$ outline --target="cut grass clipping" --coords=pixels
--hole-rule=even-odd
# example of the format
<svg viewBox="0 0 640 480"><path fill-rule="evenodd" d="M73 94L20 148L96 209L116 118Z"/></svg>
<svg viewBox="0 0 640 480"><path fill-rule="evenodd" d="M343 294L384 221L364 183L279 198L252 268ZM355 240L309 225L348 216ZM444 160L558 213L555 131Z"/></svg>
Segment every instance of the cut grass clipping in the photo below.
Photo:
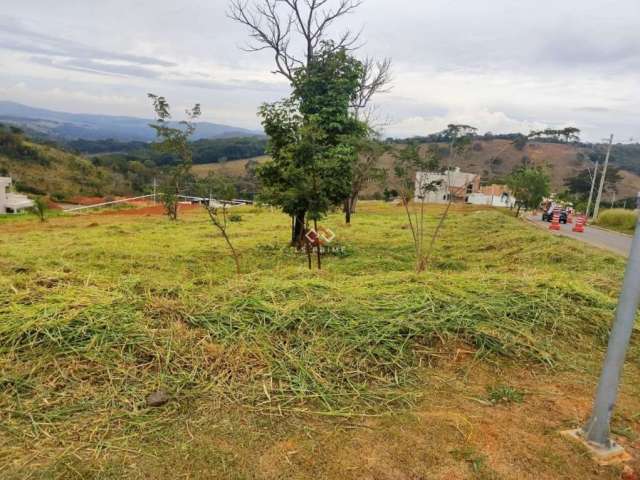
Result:
<svg viewBox="0 0 640 480"><path fill-rule="evenodd" d="M566 239L552 237L501 213L457 208L444 229L432 270L422 275L413 274L412 246L399 209L381 204L363 204L352 228L343 227L338 213L325 220L349 254L329 257L323 273L308 273L303 256L286 249L288 218L254 208L238 209L244 221L232 224L231 232L248 270L238 278L221 238L213 235L203 212L187 215L176 225L158 217L125 217L55 218L43 226L14 223L0 232L0 290L8 293L0 298L0 402L6 450L24 448L36 441L78 439L97 451L116 437L126 444L207 404L232 404L266 413L312 413L335 416L376 415L411 405L424 385L424 373L445 349L462 344L472 345L478 357L493 362L502 359L530 364L534 368L574 368L592 361L592 348L603 350L624 264L619 257L593 252ZM162 388L174 399L160 409L147 409L145 396ZM430 211L430 228L435 226L438 210Z"/></svg>

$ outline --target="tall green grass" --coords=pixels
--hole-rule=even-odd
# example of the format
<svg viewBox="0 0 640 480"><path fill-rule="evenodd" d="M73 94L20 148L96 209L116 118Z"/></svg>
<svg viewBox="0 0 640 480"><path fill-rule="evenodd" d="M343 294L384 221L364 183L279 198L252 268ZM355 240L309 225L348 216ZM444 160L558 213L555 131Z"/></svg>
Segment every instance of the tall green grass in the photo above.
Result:
<svg viewBox="0 0 640 480"><path fill-rule="evenodd" d="M637 212L624 209L609 209L611 210L606 210L599 214L596 225L625 233L630 233L634 232L638 216Z"/></svg>

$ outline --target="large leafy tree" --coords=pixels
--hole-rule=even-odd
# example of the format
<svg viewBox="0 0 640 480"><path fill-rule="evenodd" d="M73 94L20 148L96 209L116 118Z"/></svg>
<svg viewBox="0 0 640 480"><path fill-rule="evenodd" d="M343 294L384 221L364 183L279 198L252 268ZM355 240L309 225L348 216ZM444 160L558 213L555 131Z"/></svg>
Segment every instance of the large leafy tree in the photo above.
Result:
<svg viewBox="0 0 640 480"><path fill-rule="evenodd" d="M391 61L387 59L377 61L369 57L359 61L349 55L361 45L360 34L348 28L341 33L337 30L339 23L352 13L362 4L362 0L230 0L229 17L248 28L251 40L245 49L252 52L271 51L274 59L274 73L287 78L296 91L294 98L300 102L300 113L306 123L314 123L325 131L327 144L337 145L338 138L347 135L355 120L372 116L372 100L375 94L387 91L390 80ZM302 235L304 220L298 215L306 210L300 206L293 215L292 240L295 244ZM273 120L274 115L282 114L289 108L285 105L272 104L268 107L272 112L261 111ZM347 222L350 218L349 202L346 195L343 200ZM352 169L357 167L358 156L351 155ZM357 189L357 179L351 178L351 190ZM339 140L343 145L339 154L345 155L344 141ZM344 108L344 98L348 98L348 108ZM278 149L272 144L272 153ZM345 91L349 93L348 97L342 95ZM270 174L276 173L270 168Z"/></svg>
<svg viewBox="0 0 640 480"><path fill-rule="evenodd" d="M516 216L519 215L521 208L530 209L537 208L544 198L550 196L550 177L541 167L522 167L515 170L507 179L507 184L516 200L517 206Z"/></svg>
<svg viewBox="0 0 640 480"><path fill-rule="evenodd" d="M355 118L350 106L357 93L363 64L348 54L345 48L336 49L333 43L325 42L321 51L309 63L306 68L299 69L294 75L292 96L282 101L263 105L260 111L264 128L269 138L269 152L272 156L272 160L259 167L258 171L262 184L262 199L279 207L292 217L292 245L304 247L307 221L317 222L332 206L340 204L349 196L351 189L352 167L356 158L356 151L350 139L357 135L366 135L367 127Z"/></svg>
<svg viewBox="0 0 640 480"><path fill-rule="evenodd" d="M593 175L593 170L586 169L581 171L575 176L567 178L564 183L569 193L576 195L582 198L587 198L591 190ZM619 169L613 166L608 166L607 173L605 179L605 191L613 192L617 192L617 184L623 179ZM602 174L602 168L600 168L597 174L595 185L599 185Z"/></svg>
<svg viewBox="0 0 640 480"><path fill-rule="evenodd" d="M581 129L571 126L560 129L554 129L548 128L543 130L530 132L527 138L534 139L532 138L545 139L565 143L580 142L580 136Z"/></svg>

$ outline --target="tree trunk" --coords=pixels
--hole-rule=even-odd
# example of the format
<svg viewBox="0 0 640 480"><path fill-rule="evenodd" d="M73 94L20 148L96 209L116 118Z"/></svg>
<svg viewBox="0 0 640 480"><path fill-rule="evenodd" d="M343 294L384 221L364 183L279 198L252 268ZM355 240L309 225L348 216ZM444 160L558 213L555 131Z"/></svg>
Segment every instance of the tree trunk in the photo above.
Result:
<svg viewBox="0 0 640 480"><path fill-rule="evenodd" d="M174 206L173 220L178 220L178 219L179 197L179 195L178 197L180 191L178 182L176 182L176 186L175 193L176 196Z"/></svg>
<svg viewBox="0 0 640 480"><path fill-rule="evenodd" d="M345 214L345 223L349 225L351 224L351 216L355 213L358 196L357 192L356 194L351 195L344 200L344 205L343 209Z"/></svg>
<svg viewBox="0 0 640 480"><path fill-rule="evenodd" d="M349 226L351 222L351 200L352 199L348 198L344 200L344 204L345 222Z"/></svg>
<svg viewBox="0 0 640 480"><path fill-rule="evenodd" d="M291 246L295 247L299 249L304 246L305 226L305 221L306 213L307 212L303 211L295 213L297 214L292 217L292 225Z"/></svg>
<svg viewBox="0 0 640 480"><path fill-rule="evenodd" d="M321 243L319 238L317 238L316 242L317 256L317 260L318 270L321 270L321 250L320 252L321 247ZM318 231L317 220L314 219L314 228L316 232Z"/></svg>
<svg viewBox="0 0 640 480"><path fill-rule="evenodd" d="M516 214L516 217L519 217L520 215L521 205L519 202Z"/></svg>

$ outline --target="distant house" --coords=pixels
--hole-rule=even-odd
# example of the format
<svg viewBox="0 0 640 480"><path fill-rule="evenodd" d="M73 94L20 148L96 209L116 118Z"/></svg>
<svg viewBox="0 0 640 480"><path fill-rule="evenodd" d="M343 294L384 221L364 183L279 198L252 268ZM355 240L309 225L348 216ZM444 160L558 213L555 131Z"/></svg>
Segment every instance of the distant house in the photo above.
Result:
<svg viewBox="0 0 640 480"><path fill-rule="evenodd" d="M513 207L517 201L515 199L506 185L501 185L495 184L490 186L480 187L480 192L476 192L470 195L467 201L468 203L478 205L484 205L496 207L509 208Z"/></svg>
<svg viewBox="0 0 640 480"><path fill-rule="evenodd" d="M480 191L480 176L472 173L465 173L460 171L459 167L444 173L428 172L416 172L415 199L416 202L435 203L448 203L450 193L454 202L468 202L471 195Z"/></svg>
<svg viewBox="0 0 640 480"><path fill-rule="evenodd" d="M9 189L12 182L10 177L0 177L0 214L18 213L34 206L34 202L25 195L10 192Z"/></svg>

